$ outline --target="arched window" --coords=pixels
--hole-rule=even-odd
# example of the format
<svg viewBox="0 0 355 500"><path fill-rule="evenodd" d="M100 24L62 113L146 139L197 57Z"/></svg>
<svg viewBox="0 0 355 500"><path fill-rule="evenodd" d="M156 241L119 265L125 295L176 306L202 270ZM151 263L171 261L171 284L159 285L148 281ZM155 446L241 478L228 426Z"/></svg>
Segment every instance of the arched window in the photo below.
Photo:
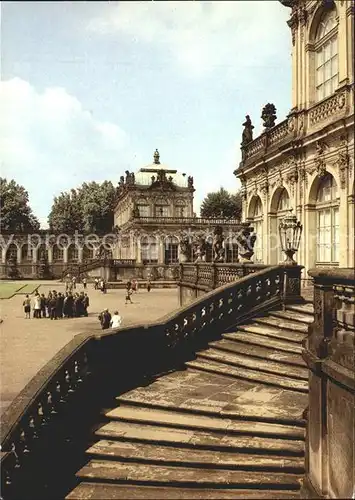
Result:
<svg viewBox="0 0 355 500"><path fill-rule="evenodd" d="M67 254L67 258L68 262L70 262L77 261L79 257L78 247L74 244L73 243L69 245Z"/></svg>
<svg viewBox="0 0 355 500"><path fill-rule="evenodd" d="M316 57L316 92L317 100L323 99L333 94L338 85L338 36L337 29L336 10L332 8L332 10L325 12L319 24L316 35L315 47Z"/></svg>
<svg viewBox="0 0 355 500"><path fill-rule="evenodd" d="M165 242L165 261L164 259L165 264L174 264L179 262L178 256L179 240L175 237L168 237Z"/></svg>
<svg viewBox="0 0 355 500"><path fill-rule="evenodd" d="M260 197L256 198L252 219L253 217L252 224L253 228L256 235L256 239L254 247L254 262L263 262L263 246L262 248L263 242L263 212L262 203Z"/></svg>
<svg viewBox="0 0 355 500"><path fill-rule="evenodd" d="M84 262L90 260L94 258L95 254L95 248L91 244L89 245L84 245L83 250L83 260Z"/></svg>
<svg viewBox="0 0 355 500"><path fill-rule="evenodd" d="M141 249L141 260L143 264L149 264L158 263L158 245L155 236L142 236L140 243Z"/></svg>
<svg viewBox="0 0 355 500"><path fill-rule="evenodd" d="M33 247L27 244L23 244L21 248L21 261L23 262L28 261L26 262L32 261L33 257Z"/></svg>
<svg viewBox="0 0 355 500"><path fill-rule="evenodd" d="M168 217L170 216L169 211L169 205L166 199L160 198L162 199L158 199L155 206L155 217Z"/></svg>
<svg viewBox="0 0 355 500"><path fill-rule="evenodd" d="M234 237L228 237L225 241L225 248L226 262L229 263L235 263L239 261L238 256L238 245Z"/></svg>
<svg viewBox="0 0 355 500"><path fill-rule="evenodd" d="M43 258L46 260L48 260L48 246L45 244L43 243L39 245L37 249L37 259L39 260Z"/></svg>
<svg viewBox="0 0 355 500"><path fill-rule="evenodd" d="M64 257L64 251L62 247L63 246L58 246L56 243L54 246L53 244L52 255L53 261L63 261Z"/></svg>
<svg viewBox="0 0 355 500"><path fill-rule="evenodd" d="M17 251L18 249L16 244L12 243L8 246L6 253L6 261L7 261L13 258L16 259L17 259Z"/></svg>
<svg viewBox="0 0 355 500"><path fill-rule="evenodd" d="M322 181L318 189L316 204L317 220L317 262L322 263L335 263L339 262L339 202L337 186L335 181L332 175L328 174Z"/></svg>
<svg viewBox="0 0 355 500"><path fill-rule="evenodd" d="M150 215L150 209L149 205L142 203L138 203L138 208L140 217L149 217Z"/></svg>
<svg viewBox="0 0 355 500"><path fill-rule="evenodd" d="M277 207L277 228L279 228L279 225L281 221L289 211L290 207L290 199L287 191L284 187L280 193L280 194ZM278 261L281 262L285 260L285 256L282 250L280 243L279 238L277 239L278 243Z"/></svg>

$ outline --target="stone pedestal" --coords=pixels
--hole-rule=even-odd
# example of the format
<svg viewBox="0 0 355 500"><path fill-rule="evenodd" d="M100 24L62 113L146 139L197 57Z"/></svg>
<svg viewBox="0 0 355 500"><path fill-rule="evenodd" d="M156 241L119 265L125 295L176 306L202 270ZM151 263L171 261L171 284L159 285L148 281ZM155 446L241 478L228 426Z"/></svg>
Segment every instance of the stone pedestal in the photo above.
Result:
<svg viewBox="0 0 355 500"><path fill-rule="evenodd" d="M284 303L298 303L305 302L301 295L301 272L304 266L296 265L290 265L284 267Z"/></svg>

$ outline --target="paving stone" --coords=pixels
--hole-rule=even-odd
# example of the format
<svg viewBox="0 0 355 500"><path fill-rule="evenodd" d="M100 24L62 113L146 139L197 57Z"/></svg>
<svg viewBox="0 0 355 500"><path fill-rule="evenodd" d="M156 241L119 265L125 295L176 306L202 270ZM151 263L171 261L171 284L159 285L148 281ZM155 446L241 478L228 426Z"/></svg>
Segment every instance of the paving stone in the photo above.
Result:
<svg viewBox="0 0 355 500"><path fill-rule="evenodd" d="M298 489L299 485L300 475L294 474L286 473L234 471L226 469L211 469L180 467L135 463L116 462L93 459L77 473L77 477L104 480L111 480L130 483L179 484L187 485L192 484L209 486L226 485L229 487L257 486L261 488L273 487L279 490L283 488Z"/></svg>
<svg viewBox="0 0 355 500"><path fill-rule="evenodd" d="M299 492L294 490L268 490L252 489L248 490L242 489L207 488L209 489L199 488L161 487L132 485L112 484L83 482L72 491L66 498L68 500L221 500L252 499L259 500L276 499L280 500L287 499L299 499Z"/></svg>

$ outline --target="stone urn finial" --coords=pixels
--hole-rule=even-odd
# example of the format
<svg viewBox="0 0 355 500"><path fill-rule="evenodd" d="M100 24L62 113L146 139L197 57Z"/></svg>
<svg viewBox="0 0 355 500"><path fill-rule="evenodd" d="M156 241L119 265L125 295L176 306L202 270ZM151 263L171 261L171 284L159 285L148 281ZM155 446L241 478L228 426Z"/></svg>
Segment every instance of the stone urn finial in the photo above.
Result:
<svg viewBox="0 0 355 500"><path fill-rule="evenodd" d="M271 128L275 126L275 122L277 118L276 113L276 108L274 104L270 103L268 103L263 108L261 117L263 121L263 126L267 129Z"/></svg>

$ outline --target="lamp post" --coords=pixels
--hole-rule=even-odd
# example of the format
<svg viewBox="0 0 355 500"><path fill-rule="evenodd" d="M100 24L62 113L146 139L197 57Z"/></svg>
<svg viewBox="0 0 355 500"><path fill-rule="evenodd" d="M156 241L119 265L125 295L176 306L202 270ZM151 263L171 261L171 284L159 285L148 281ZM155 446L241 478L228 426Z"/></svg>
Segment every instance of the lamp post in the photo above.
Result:
<svg viewBox="0 0 355 500"><path fill-rule="evenodd" d="M286 254L286 260L282 263L284 267L284 279L283 300L284 308L287 303L304 302L304 300L301 296L301 271L304 267L297 264L293 257L299 248L300 240L303 228L302 224L298 221L296 216L292 214L292 208L289 214L287 214L279 224L279 234L282 251Z"/></svg>
<svg viewBox="0 0 355 500"><path fill-rule="evenodd" d="M282 250L286 255L286 259L283 264L289 266L293 266L297 265L297 263L292 256L298 251L301 236L303 228L302 224L298 221L296 216L291 213L293 209L291 209L289 214L286 215L282 220L279 225L279 233L281 246Z"/></svg>

